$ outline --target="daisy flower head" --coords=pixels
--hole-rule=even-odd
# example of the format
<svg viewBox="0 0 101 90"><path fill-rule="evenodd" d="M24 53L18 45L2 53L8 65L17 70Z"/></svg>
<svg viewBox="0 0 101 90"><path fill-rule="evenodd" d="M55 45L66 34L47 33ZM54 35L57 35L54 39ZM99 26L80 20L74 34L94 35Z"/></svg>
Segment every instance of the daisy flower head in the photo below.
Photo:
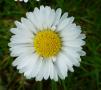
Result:
<svg viewBox="0 0 101 90"><path fill-rule="evenodd" d="M27 3L29 1L27 0L14 0L17 1L23 2ZM41 0L37 0L35 1L39 1Z"/></svg>
<svg viewBox="0 0 101 90"><path fill-rule="evenodd" d="M80 66L80 62L81 60L80 56L84 56L85 54L86 53L82 50L82 46L86 43L85 42L83 39L85 38L85 35L81 33L81 28L74 23L73 24L74 18L75 17L68 17L68 13L67 12L63 14L62 15L62 11L59 7L57 10L52 9L48 6L40 6L40 8L38 8L36 7L33 12L27 12L26 14L26 18L21 18L21 22L15 21L16 27L11 29L11 33L13 33L13 36L11 37L9 45L12 57L16 57L16 58L11 65L16 66L20 73L24 73L24 76L29 79L31 78L35 78L35 80L40 81L43 79L47 80L49 78L53 80L58 81L59 77L61 79L66 79L64 78L68 75L68 71L74 72L73 66Z"/></svg>

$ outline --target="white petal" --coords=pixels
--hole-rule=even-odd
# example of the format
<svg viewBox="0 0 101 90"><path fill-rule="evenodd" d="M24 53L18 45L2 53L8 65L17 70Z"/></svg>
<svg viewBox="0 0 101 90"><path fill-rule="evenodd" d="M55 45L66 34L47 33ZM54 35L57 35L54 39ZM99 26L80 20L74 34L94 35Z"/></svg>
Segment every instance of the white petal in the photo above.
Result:
<svg viewBox="0 0 101 90"><path fill-rule="evenodd" d="M19 33L19 29L17 28L11 28L10 31L11 33L15 34Z"/></svg>
<svg viewBox="0 0 101 90"><path fill-rule="evenodd" d="M29 22L32 22L36 30L40 29L39 28L38 24L39 26L39 21L38 23L37 19L32 12L27 12L26 14L27 18L31 21Z"/></svg>
<svg viewBox="0 0 101 90"><path fill-rule="evenodd" d="M45 80L47 80L49 78L50 72L50 61L51 63L50 59L48 60L46 60L45 70L43 75Z"/></svg>
<svg viewBox="0 0 101 90"><path fill-rule="evenodd" d="M79 63L80 55L76 52L67 48L66 50L65 47L63 52L64 54L73 64L74 65L78 67L80 66L80 61ZM72 54L72 52L73 52L73 53ZM77 57L77 55L78 55L78 56Z"/></svg>
<svg viewBox="0 0 101 90"><path fill-rule="evenodd" d="M57 70L58 74L61 79L65 79L65 78L67 75L67 66L65 60L64 62L61 54L60 56L58 56L56 61L55 64L57 66L55 66Z"/></svg>
<svg viewBox="0 0 101 90"><path fill-rule="evenodd" d="M42 63L42 65L39 72L38 73L36 77L36 81L41 81L43 79L45 70L46 68L46 60L43 60Z"/></svg>
<svg viewBox="0 0 101 90"><path fill-rule="evenodd" d="M23 23L21 23L17 21L15 21L16 27L17 25L16 34L18 34L24 36L33 36L33 34L28 27L29 26L25 24L22 18ZM34 28L33 29L34 31ZM11 31L12 31L12 30L11 29Z"/></svg>
<svg viewBox="0 0 101 90"><path fill-rule="evenodd" d="M24 38L24 36L28 37L32 37L30 38L34 37L34 34L31 32L27 30L22 30L17 28L13 28L9 31L11 31L11 33L16 34L11 37L13 37L17 35L18 36L23 36Z"/></svg>
<svg viewBox="0 0 101 90"><path fill-rule="evenodd" d="M15 35L16 36L11 36L13 37L9 40L13 43L33 43L33 38L30 38L31 36L28 37L28 34L27 36Z"/></svg>
<svg viewBox="0 0 101 90"><path fill-rule="evenodd" d="M25 30L27 30L26 26L24 26L21 22L17 21L15 21L15 25L16 25L18 29Z"/></svg>
<svg viewBox="0 0 101 90"><path fill-rule="evenodd" d="M81 51L81 48L77 48L77 49L73 47L73 48L72 47L64 47L61 49L72 56L72 57L79 58L80 57L80 54L78 52ZM78 50L77 49L78 49Z"/></svg>
<svg viewBox="0 0 101 90"><path fill-rule="evenodd" d="M50 17L51 13L51 8L47 6L44 8L44 15L43 19L44 17L43 24L43 28L50 28L52 23L50 22L51 20L50 21L51 15Z"/></svg>
<svg viewBox="0 0 101 90"><path fill-rule="evenodd" d="M55 18L55 10L54 10L47 6L46 7L42 6L40 6L40 10L39 13L40 17L37 17L41 19L39 20L42 24L43 28L50 28L53 23L53 22Z"/></svg>
<svg viewBox="0 0 101 90"><path fill-rule="evenodd" d="M57 27L57 31L60 31L66 27L68 27L66 26L70 24L74 21L74 17L69 17L71 18L67 18L63 20L63 21L59 23Z"/></svg>
<svg viewBox="0 0 101 90"><path fill-rule="evenodd" d="M16 46L12 46L14 47L10 48L11 53L16 54L14 55L18 56L25 53L34 53L34 51L35 51L33 47L30 47L22 45L18 45Z"/></svg>
<svg viewBox="0 0 101 90"><path fill-rule="evenodd" d="M34 54L30 54L29 57L27 57L24 59L30 62L25 66L21 65L20 70L20 72L24 72L25 77L26 76L30 76L31 75L30 72L32 71L32 67L35 65L38 58L38 56ZM23 63L22 62L22 64L23 64Z"/></svg>
<svg viewBox="0 0 101 90"><path fill-rule="evenodd" d="M32 21L31 23L28 19L24 18L21 18L22 23L26 26L27 29L35 33L37 32L37 31L32 23Z"/></svg>
<svg viewBox="0 0 101 90"><path fill-rule="evenodd" d="M31 55L34 55L32 54L23 54L21 55L13 61L12 65L15 66L17 65L19 67L23 67L24 65L28 65L28 63L30 60ZM29 60L28 61L28 59L29 59Z"/></svg>
<svg viewBox="0 0 101 90"><path fill-rule="evenodd" d="M42 67L43 63L43 61L41 57L39 58L38 59L34 65L33 64L31 75L33 77L37 77L37 75Z"/></svg>
<svg viewBox="0 0 101 90"><path fill-rule="evenodd" d="M49 69L50 67L50 79L53 79L54 77L54 66L52 60L50 60Z"/></svg>
<svg viewBox="0 0 101 90"><path fill-rule="evenodd" d="M75 40L68 41L64 41L63 44L65 46L78 47L85 45L85 41L84 41L80 39L73 39Z"/></svg>
<svg viewBox="0 0 101 90"><path fill-rule="evenodd" d="M20 44L16 44L11 42L9 43L8 44L9 47L13 47L18 45L19 47L19 45L29 47L33 47L33 43L28 43Z"/></svg>
<svg viewBox="0 0 101 90"><path fill-rule="evenodd" d="M54 75L53 79L56 81L58 81L58 75L57 71L55 67L55 64L54 66L54 70L53 68Z"/></svg>
<svg viewBox="0 0 101 90"><path fill-rule="evenodd" d="M85 56L86 54L86 52L82 50L78 53L82 56Z"/></svg>
<svg viewBox="0 0 101 90"><path fill-rule="evenodd" d="M86 35L85 34L81 34L76 38L81 39L85 39L86 37Z"/></svg>
<svg viewBox="0 0 101 90"><path fill-rule="evenodd" d="M54 25L53 23L55 18L55 11L56 10L52 9L50 14L50 18L51 18L49 22L51 27L55 26Z"/></svg>
<svg viewBox="0 0 101 90"><path fill-rule="evenodd" d="M72 27L68 27L64 29L60 32L60 34L64 41L71 40L78 38L81 32L80 27L75 25L76 24L71 24L70 26Z"/></svg>
<svg viewBox="0 0 101 90"><path fill-rule="evenodd" d="M62 52L58 55L58 59L59 57L63 62L64 60L64 62L67 66L69 71L70 70L71 72L75 71L73 69L73 62L72 64L71 60L69 60Z"/></svg>
<svg viewBox="0 0 101 90"><path fill-rule="evenodd" d="M43 19L41 15L40 10L37 8L35 8L33 12L34 17L36 20L35 24L36 22L36 26L39 30L43 28L43 20L42 22Z"/></svg>
<svg viewBox="0 0 101 90"><path fill-rule="evenodd" d="M59 22L59 23L63 21L63 20L67 18L68 14L67 12L63 14Z"/></svg>
<svg viewBox="0 0 101 90"><path fill-rule="evenodd" d="M34 61L30 62L30 66L28 66L28 70L24 73L25 76L29 76L34 78L35 77L37 72L38 72L38 69L40 69L41 61L42 60L38 60L37 56L34 60L34 57L32 60Z"/></svg>
<svg viewBox="0 0 101 90"><path fill-rule="evenodd" d="M54 26L58 24L61 16L62 11L59 7L56 11L54 23L53 24Z"/></svg>

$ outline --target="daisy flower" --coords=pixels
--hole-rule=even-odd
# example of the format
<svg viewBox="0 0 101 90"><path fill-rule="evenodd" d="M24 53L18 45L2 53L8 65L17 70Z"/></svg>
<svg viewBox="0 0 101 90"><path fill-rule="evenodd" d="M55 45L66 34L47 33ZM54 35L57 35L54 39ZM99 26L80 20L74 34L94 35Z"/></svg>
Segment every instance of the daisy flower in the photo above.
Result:
<svg viewBox="0 0 101 90"><path fill-rule="evenodd" d="M40 6L40 8L38 8L36 7L33 12L27 12L26 14L26 18L21 18L21 22L17 21L15 21L16 27L11 29L11 33L13 33L13 35L10 40L9 47L10 45L11 56L16 58L11 65L16 66L20 73L23 73L25 77L29 79L31 78L35 78L35 80L40 81L43 79L47 80L49 78L53 80L58 81L59 77L61 79L66 79L64 78L68 75L68 71L74 72L73 66L77 66L76 67L80 66L80 62L81 60L80 56L84 56L85 54L86 53L82 50L82 46L86 43L85 42L83 39L85 38L85 35L81 33L81 28L74 23L73 24L74 18L75 17L68 17L68 13L67 12L63 14L62 15L62 11L59 7L56 11L48 6Z"/></svg>
<svg viewBox="0 0 101 90"><path fill-rule="evenodd" d="M27 0L14 0L16 1L20 1L20 2L24 1L26 3L29 1ZM35 1L39 1L41 0L37 0Z"/></svg>

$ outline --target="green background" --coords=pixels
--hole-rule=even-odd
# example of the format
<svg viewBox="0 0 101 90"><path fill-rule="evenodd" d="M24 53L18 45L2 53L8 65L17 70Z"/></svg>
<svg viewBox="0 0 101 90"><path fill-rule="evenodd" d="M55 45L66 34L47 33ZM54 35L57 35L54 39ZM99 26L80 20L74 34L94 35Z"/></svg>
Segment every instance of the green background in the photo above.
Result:
<svg viewBox="0 0 101 90"><path fill-rule="evenodd" d="M36 2L35 0L29 0L29 2L27 4L18 2L14 2L13 0L0 0L0 90L101 90L101 0L40 0L40 2ZM30 80L26 80L24 76L18 73L18 69L17 71L16 68L12 67L11 64L14 59L15 58L10 57L9 52L10 54L9 50L8 43L11 36L10 29L10 28L15 27L14 22L16 20L20 20L21 17L25 17L26 12L35 10L34 9L34 7L38 7L41 5L48 5L55 9L59 7L63 10L63 14L65 12L69 12L69 16L74 16L75 18L75 22L82 27L83 34L84 33L85 33L87 37L85 40L86 41L86 45L84 46L84 50L85 50L87 54L84 58L83 56L82 59L81 66L78 68L74 67L75 71L74 73L69 72L68 75L68 77L64 80L60 80L57 82L55 82L51 80L50 79L46 81L44 80L40 82L36 82L34 79Z"/></svg>

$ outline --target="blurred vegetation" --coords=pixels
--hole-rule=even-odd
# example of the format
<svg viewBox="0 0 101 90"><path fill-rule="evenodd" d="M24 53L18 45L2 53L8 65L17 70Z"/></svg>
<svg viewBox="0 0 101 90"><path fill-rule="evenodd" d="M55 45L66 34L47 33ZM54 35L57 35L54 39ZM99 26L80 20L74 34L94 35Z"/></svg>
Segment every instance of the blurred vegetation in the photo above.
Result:
<svg viewBox="0 0 101 90"><path fill-rule="evenodd" d="M27 4L18 2L14 2L14 0L0 0L0 90L101 90L101 0L40 0L40 2L36 2L35 0L29 0L29 2ZM10 30L10 28L14 27L14 21L16 20L20 20L21 17L25 17L26 12L35 10L34 9L34 7L38 7L41 5L48 5L55 9L59 7L62 8L63 12L69 12L69 16L74 16L75 18L75 22L82 27L82 31L86 34L87 38L86 39L86 46L85 44L84 49L87 53L88 54L84 57L82 57L82 60L81 65L79 68L73 67L75 68L75 72L73 73L69 72L68 77L64 80L60 80L57 82L56 82L49 80L46 81L44 80L40 82L36 82L34 79L30 80L26 80L24 76L18 73L19 72L15 69L17 68L12 67L11 64L14 59L15 58L11 58L9 54L10 53L9 50L8 44L11 34L9 30Z"/></svg>

